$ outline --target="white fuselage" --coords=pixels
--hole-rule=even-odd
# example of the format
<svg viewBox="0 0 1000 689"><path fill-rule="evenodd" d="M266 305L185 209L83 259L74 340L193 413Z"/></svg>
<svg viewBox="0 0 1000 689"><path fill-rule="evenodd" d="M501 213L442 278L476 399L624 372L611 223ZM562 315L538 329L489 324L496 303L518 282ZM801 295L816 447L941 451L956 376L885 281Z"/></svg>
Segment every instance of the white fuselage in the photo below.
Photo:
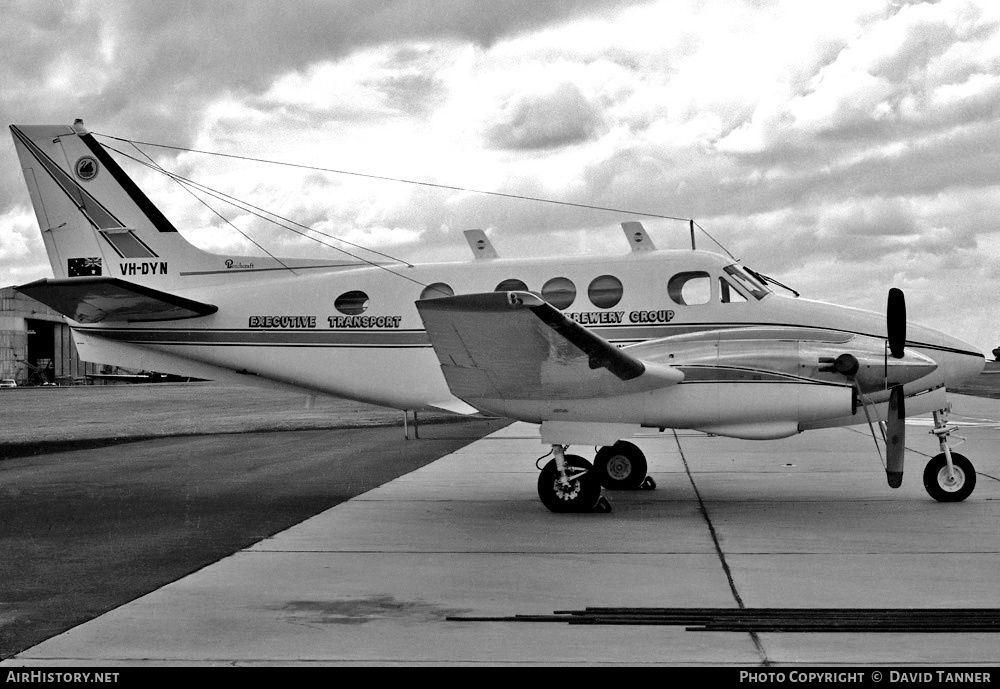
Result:
<svg viewBox="0 0 1000 689"><path fill-rule="evenodd" d="M529 291L541 292L549 281L560 277L558 296L569 297L565 287L571 282L576 294L562 312L612 343L641 350L659 338L711 330L752 326L781 326L885 337L885 319L880 314L770 293L758 297L724 285L725 267L733 262L717 254L698 251L654 251L611 257L588 257L478 260L462 263L350 267L333 270L234 274L230 285L223 274L191 276L189 288L173 290L181 295L220 307L215 314L194 319L148 324L104 323L76 328L81 356L95 361L114 361L140 368L211 377L240 373L247 382L270 382L401 409L464 409L464 405L451 394L414 304L429 285L445 284L455 294L493 291L502 281L520 280ZM657 426L722 428L728 423L766 425L769 418L793 419L799 427L833 416L830 406L843 408L844 394L828 391L837 401L817 401L818 409L809 411L811 397L746 381L713 386L685 384L657 392L655 404L648 396L629 400L594 399L580 405L571 420L627 421ZM984 359L973 347L943 333L910 325L907 348L925 354L939 365L932 375L907 385L908 394L953 383L980 372ZM695 291L679 298L670 291L671 278L687 273L700 275ZM544 405L492 411L541 422L547 413ZM620 299L603 291L609 275L621 282ZM805 416L774 414L774 405L803 408ZM784 429L761 430L762 437L790 434ZM659 411L647 418L635 417L651 405ZM734 416L726 408L751 410ZM753 409L771 408L756 415Z"/></svg>

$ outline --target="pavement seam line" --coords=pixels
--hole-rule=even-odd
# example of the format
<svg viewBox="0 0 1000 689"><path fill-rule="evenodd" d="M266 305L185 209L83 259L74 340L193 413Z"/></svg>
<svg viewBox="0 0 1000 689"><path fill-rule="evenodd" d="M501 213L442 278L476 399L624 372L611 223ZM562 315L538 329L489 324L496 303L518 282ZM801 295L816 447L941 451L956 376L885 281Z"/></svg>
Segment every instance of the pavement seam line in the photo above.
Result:
<svg viewBox="0 0 1000 689"><path fill-rule="evenodd" d="M739 608L745 611L746 607L738 591L715 528L703 499L694 479L676 431L672 431L687 476L696 496L700 511L708 527L709 532L732 594ZM766 667L771 665L767 653L759 636L756 631L749 631L750 637L761 658L762 664Z"/></svg>

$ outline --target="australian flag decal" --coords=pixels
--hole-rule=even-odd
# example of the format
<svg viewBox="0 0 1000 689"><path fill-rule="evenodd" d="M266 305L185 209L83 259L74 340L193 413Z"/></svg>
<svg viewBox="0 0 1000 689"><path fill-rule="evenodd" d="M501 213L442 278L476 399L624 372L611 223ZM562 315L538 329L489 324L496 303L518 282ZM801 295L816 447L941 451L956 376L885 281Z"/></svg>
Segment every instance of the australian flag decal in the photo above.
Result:
<svg viewBox="0 0 1000 689"><path fill-rule="evenodd" d="M99 256L92 258L69 258L67 269L68 277L95 276L102 276L102 260Z"/></svg>

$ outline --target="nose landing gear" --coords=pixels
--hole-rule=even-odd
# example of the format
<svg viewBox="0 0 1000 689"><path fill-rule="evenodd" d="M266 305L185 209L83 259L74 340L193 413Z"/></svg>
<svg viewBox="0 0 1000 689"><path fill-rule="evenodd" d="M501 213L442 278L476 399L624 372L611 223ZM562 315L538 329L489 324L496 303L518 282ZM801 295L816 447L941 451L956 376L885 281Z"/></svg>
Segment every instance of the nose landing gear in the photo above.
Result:
<svg viewBox="0 0 1000 689"><path fill-rule="evenodd" d="M947 440L956 427L947 427L945 410L933 412L935 426L930 432L937 436L942 452L931 459L925 467L923 478L925 489L931 497L940 502L959 502L964 500L974 491L977 476L973 465L965 456L951 451Z"/></svg>

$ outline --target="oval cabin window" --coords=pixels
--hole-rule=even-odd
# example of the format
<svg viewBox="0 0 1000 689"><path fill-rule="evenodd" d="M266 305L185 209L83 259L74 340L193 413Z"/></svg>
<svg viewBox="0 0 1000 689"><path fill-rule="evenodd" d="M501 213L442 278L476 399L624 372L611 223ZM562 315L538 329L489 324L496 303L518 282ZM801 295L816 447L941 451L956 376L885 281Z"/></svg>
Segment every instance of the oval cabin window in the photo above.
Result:
<svg viewBox="0 0 1000 689"><path fill-rule="evenodd" d="M420 300L434 299L438 298L454 296L454 291L450 286L445 283L434 283L424 288L420 295Z"/></svg>
<svg viewBox="0 0 1000 689"><path fill-rule="evenodd" d="M573 282L567 278L563 277L558 277L550 280L545 283L542 288L542 297L555 308L564 309L570 306L576 298L576 288Z"/></svg>
<svg viewBox="0 0 1000 689"><path fill-rule="evenodd" d="M498 284L494 290L498 292L511 291L529 291L527 286L523 281L515 279L507 279Z"/></svg>
<svg viewBox="0 0 1000 689"><path fill-rule="evenodd" d="M366 311L369 305L369 297L365 292L358 290L343 293L337 298L334 303L335 308L341 313L347 315L357 315Z"/></svg>
<svg viewBox="0 0 1000 689"><path fill-rule="evenodd" d="M623 285L619 279L611 275L605 275L595 278L590 284L588 290L588 295L591 302L596 306L603 309L611 308L617 305L620 301L623 295Z"/></svg>

